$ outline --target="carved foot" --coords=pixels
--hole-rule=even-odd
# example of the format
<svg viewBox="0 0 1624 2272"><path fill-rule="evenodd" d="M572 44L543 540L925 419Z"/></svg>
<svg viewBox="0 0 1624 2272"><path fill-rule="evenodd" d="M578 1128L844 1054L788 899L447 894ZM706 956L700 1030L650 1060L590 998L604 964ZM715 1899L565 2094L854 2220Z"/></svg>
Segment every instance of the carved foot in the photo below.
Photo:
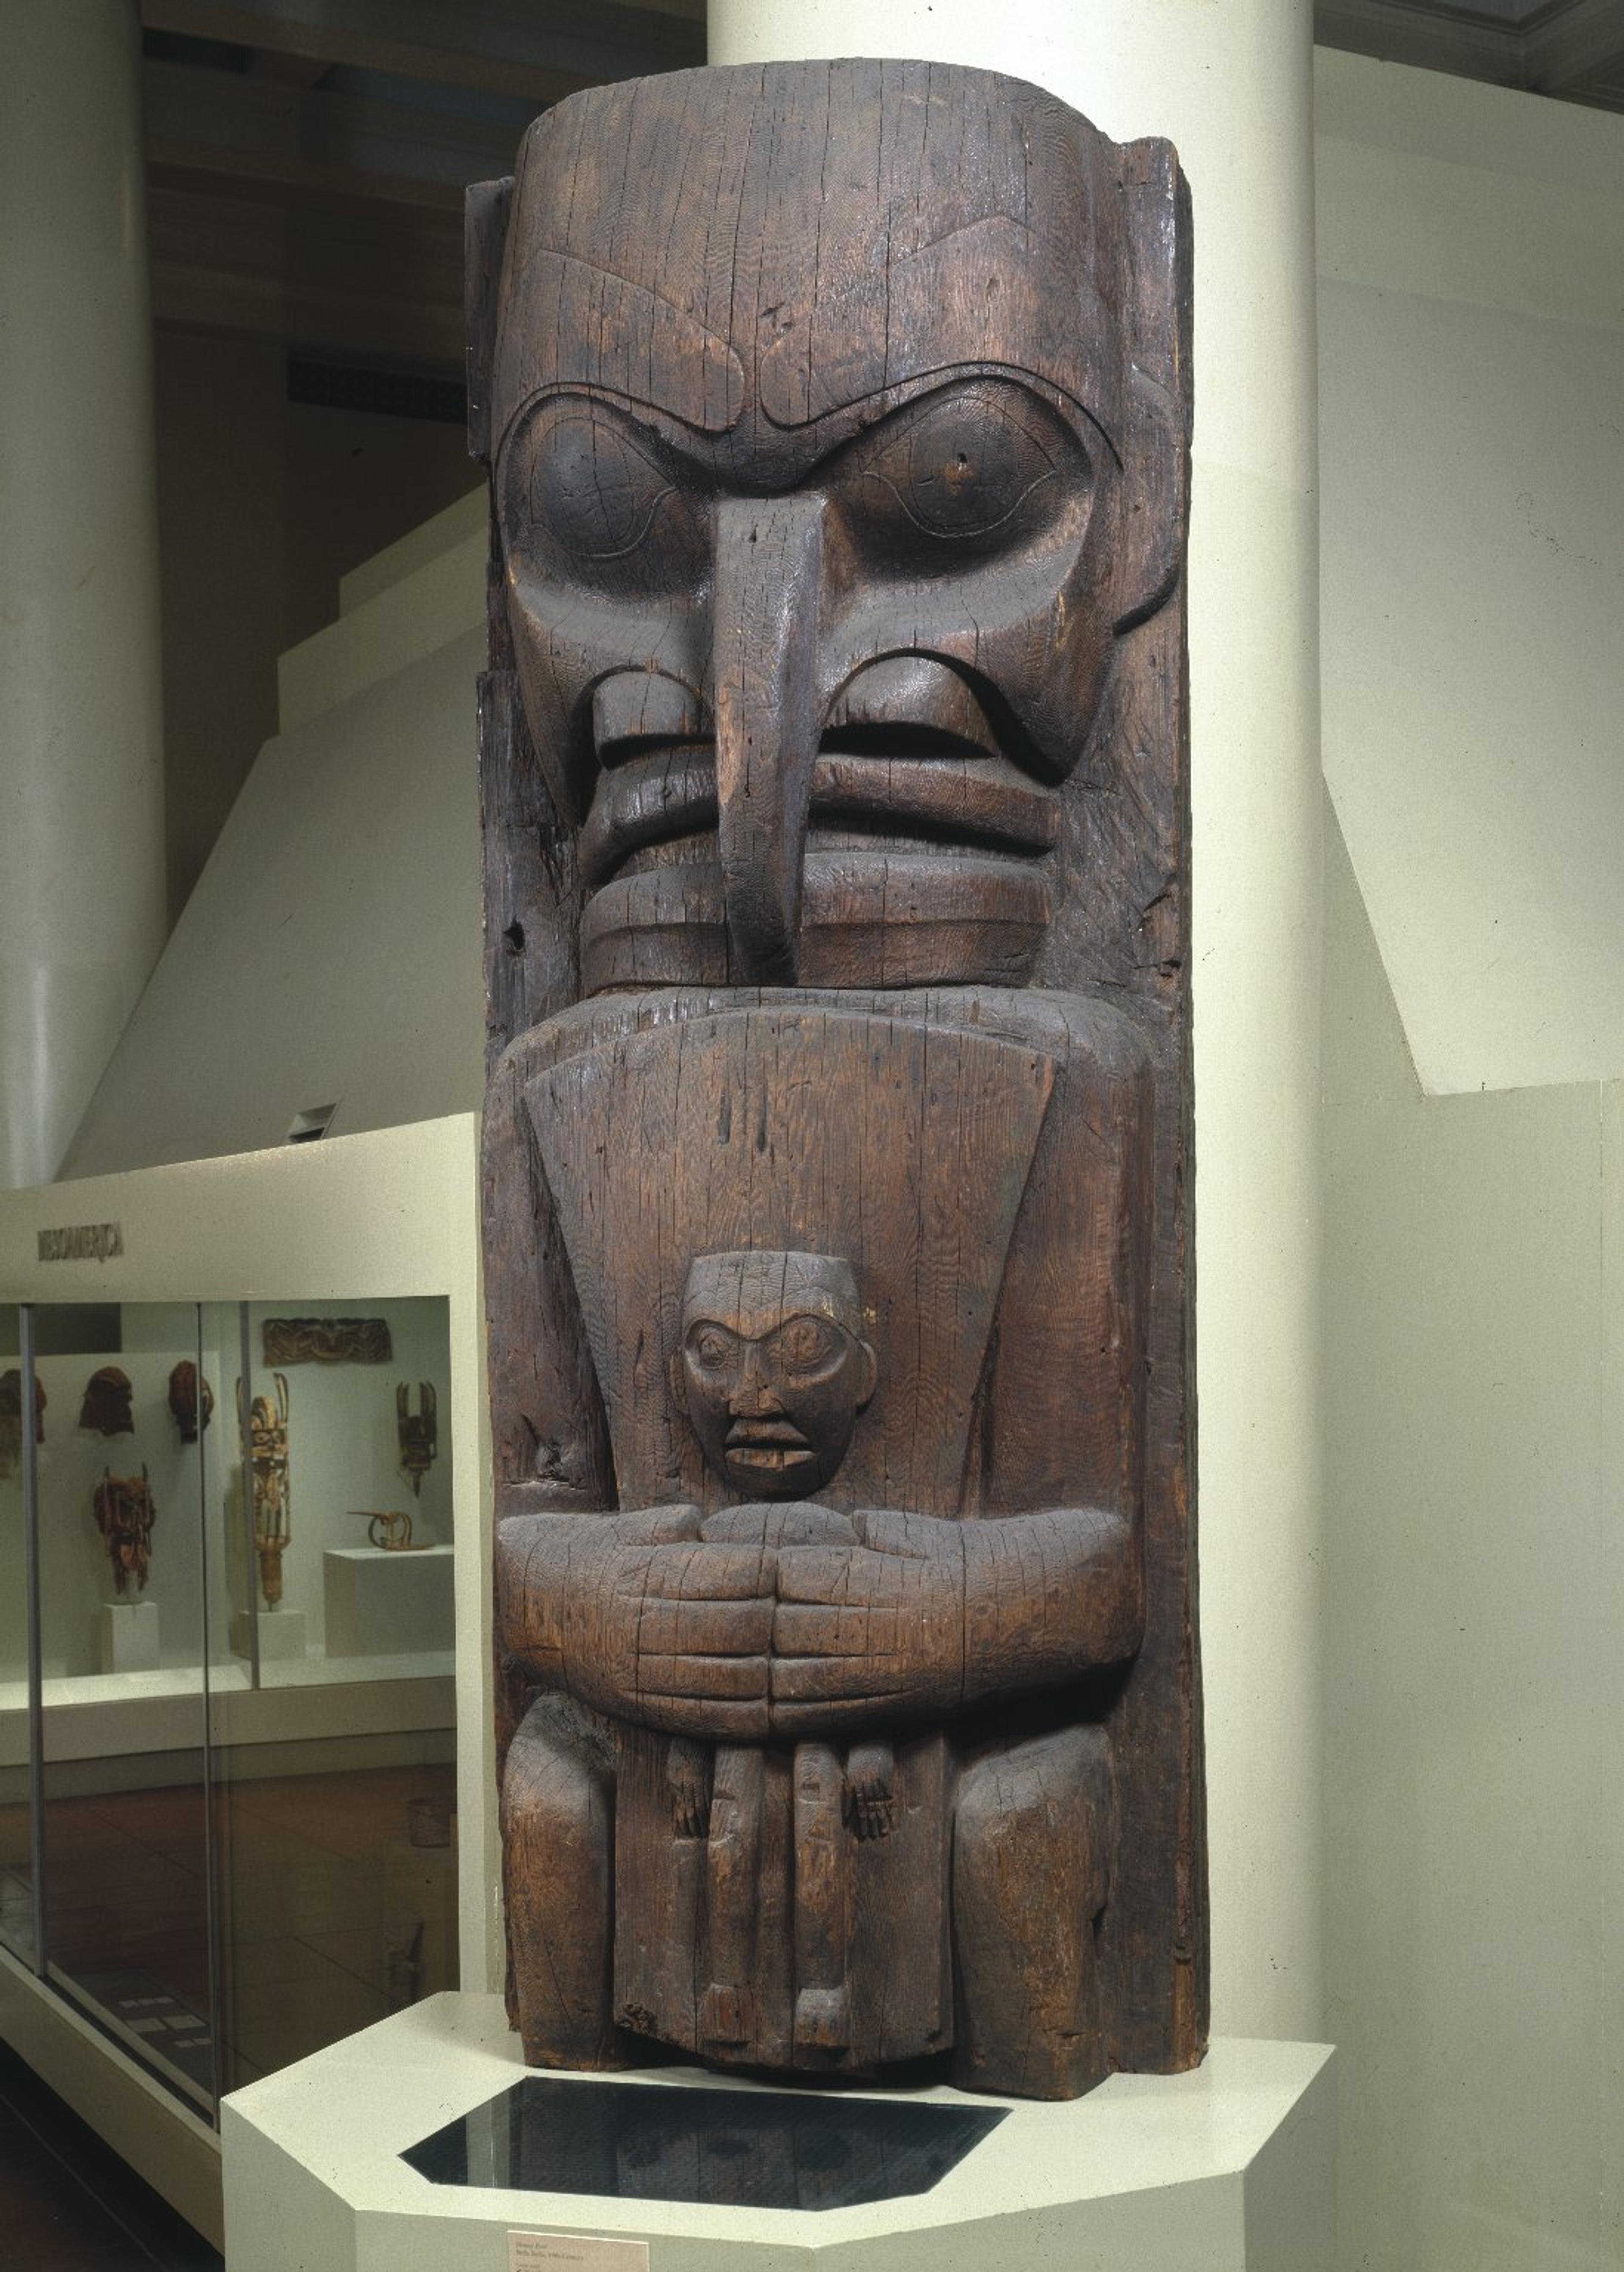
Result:
<svg viewBox="0 0 1624 2272"><path fill-rule="evenodd" d="M717 2055L741 2051L752 2044L755 2037L754 1996L748 1989L713 1983L701 1998L699 2019L699 2034L702 2048Z"/></svg>
<svg viewBox="0 0 1624 2272"><path fill-rule="evenodd" d="M1072 2098L1095 2087L1109 2072L1109 2044L1101 2009L1096 1947L1096 1924L1106 1899L1118 1833L1109 1742L1102 1729L1084 1726L1046 1736L979 1760L962 1779L954 1815L954 1924L960 2006L954 2078L960 2088L1044 2099Z"/></svg>
<svg viewBox="0 0 1624 2272"><path fill-rule="evenodd" d="M849 2050L851 2036L849 1989L843 1984L835 1987L805 1987L797 1995L794 2022L794 2047L797 2055L806 2052L837 2054Z"/></svg>
<svg viewBox="0 0 1624 2272"><path fill-rule="evenodd" d="M512 1998L527 2064L605 2070L631 2063L635 2052L613 2022L610 1954L614 1778L600 1740L561 1700L545 1697L534 1705L509 1748L503 1777L504 1876L512 1961Z"/></svg>

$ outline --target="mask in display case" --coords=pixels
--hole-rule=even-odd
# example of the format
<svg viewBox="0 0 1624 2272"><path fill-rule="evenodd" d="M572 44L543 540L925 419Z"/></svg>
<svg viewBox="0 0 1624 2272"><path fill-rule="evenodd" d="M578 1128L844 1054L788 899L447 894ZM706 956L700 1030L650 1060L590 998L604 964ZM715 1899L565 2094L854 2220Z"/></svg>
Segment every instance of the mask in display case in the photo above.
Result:
<svg viewBox="0 0 1624 2272"><path fill-rule="evenodd" d="M116 1476L107 1470L94 1496L94 1513L112 1567L115 1588L120 1597L126 1594L133 1579L136 1590L145 1591L150 1569L152 1534L157 1513L145 1463L139 1476Z"/></svg>
<svg viewBox="0 0 1624 2272"><path fill-rule="evenodd" d="M590 2069L641 2063L651 2037L721 2066L853 2076L931 2057L962 2088L1064 2099L1122 2070L1193 2067L1207 2042L1207 1916L1194 1515L1187 774L1183 594L1190 415L1188 199L1169 144L1117 144L1043 90L986 71L902 63L807 64L670 74L573 94L528 130L514 180L469 191L470 433L493 490L490 663L481 703L488 1031L483 1219L495 1460L498 1730L512 2014L529 2062Z"/></svg>
<svg viewBox="0 0 1624 2272"><path fill-rule="evenodd" d="M183 1445L195 1444L211 1422L214 1401L211 1386L192 1361L183 1358L172 1370L168 1379L168 1401Z"/></svg>
<svg viewBox="0 0 1624 2272"><path fill-rule="evenodd" d="M121 1368L110 1365L99 1369L86 1384L79 1420L79 1428L109 1437L120 1433L135 1433L131 1406L132 1383Z"/></svg>

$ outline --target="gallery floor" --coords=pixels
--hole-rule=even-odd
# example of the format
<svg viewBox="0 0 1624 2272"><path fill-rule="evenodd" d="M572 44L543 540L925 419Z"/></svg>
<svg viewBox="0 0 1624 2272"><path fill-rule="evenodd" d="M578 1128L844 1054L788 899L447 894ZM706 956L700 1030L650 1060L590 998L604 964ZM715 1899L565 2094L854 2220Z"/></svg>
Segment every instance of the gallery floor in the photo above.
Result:
<svg viewBox="0 0 1624 2272"><path fill-rule="evenodd" d="M0 2230L6 2236L0 2257L11 2272L220 2272L223 2261L6 2048L0 2044Z"/></svg>
<svg viewBox="0 0 1624 2272"><path fill-rule="evenodd" d="M259 2078L433 1992L455 1984L454 1851L444 1840L455 1782L452 1767L433 1764L242 1780L216 1794L216 1960L220 1992L221 2082L226 2090ZM171 1781L156 1787L86 1796L47 1796L47 1932L53 1972L112 2022L165 2047L178 2086L208 2089L214 2059L210 2018L209 1879L201 1787ZM31 1935L26 1809L0 1807L0 1936L22 1953Z"/></svg>

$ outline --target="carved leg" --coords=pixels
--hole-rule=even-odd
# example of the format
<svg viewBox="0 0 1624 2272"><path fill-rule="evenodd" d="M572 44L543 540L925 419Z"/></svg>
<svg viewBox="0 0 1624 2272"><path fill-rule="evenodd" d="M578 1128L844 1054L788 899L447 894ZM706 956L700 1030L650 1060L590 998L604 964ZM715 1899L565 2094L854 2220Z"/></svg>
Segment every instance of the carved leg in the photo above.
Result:
<svg viewBox="0 0 1624 2272"><path fill-rule="evenodd" d="M519 2027L527 2064L600 2070L630 2063L612 2019L614 1769L603 1739L558 1699L546 1697L534 1703L507 1751L502 1790L505 1895Z"/></svg>
<svg viewBox="0 0 1624 2272"><path fill-rule="evenodd" d="M844 1820L844 1775L839 1756L826 1744L807 1743L797 1745L794 1754L794 1810L796 1887L794 1935L796 1994L793 2044L797 2060L813 2061L849 2051L850 2042L849 1994L847 1981L849 1837Z"/></svg>
<svg viewBox="0 0 1624 2272"><path fill-rule="evenodd" d="M758 2030L754 1991L764 1764L760 1751L723 1745L715 1753L709 1822L708 1864L708 1949L710 1984L701 1998L699 2021L700 2048L712 2053L736 2052L753 2043Z"/></svg>
<svg viewBox="0 0 1624 2272"><path fill-rule="evenodd" d="M954 2078L960 2087L1044 2099L1074 2096L1102 2081L1108 2068L1095 1948L1096 1926L1107 1896L1116 1840L1116 1809L1108 1739L1101 1728L1089 1726L1059 1731L977 1760L962 1777L954 1812L953 1923L958 1985L958 2022Z"/></svg>

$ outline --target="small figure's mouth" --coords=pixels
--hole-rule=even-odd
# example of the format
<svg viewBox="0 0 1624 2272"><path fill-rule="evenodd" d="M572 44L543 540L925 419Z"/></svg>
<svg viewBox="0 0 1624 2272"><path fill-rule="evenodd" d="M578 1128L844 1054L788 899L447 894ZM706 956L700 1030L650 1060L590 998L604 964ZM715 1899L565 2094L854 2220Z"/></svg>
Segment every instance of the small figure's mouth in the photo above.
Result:
<svg viewBox="0 0 1624 2272"><path fill-rule="evenodd" d="M813 1457L812 1448L800 1431L786 1419L736 1419L729 1429L724 1447L730 1463L765 1472L781 1472L806 1462Z"/></svg>

